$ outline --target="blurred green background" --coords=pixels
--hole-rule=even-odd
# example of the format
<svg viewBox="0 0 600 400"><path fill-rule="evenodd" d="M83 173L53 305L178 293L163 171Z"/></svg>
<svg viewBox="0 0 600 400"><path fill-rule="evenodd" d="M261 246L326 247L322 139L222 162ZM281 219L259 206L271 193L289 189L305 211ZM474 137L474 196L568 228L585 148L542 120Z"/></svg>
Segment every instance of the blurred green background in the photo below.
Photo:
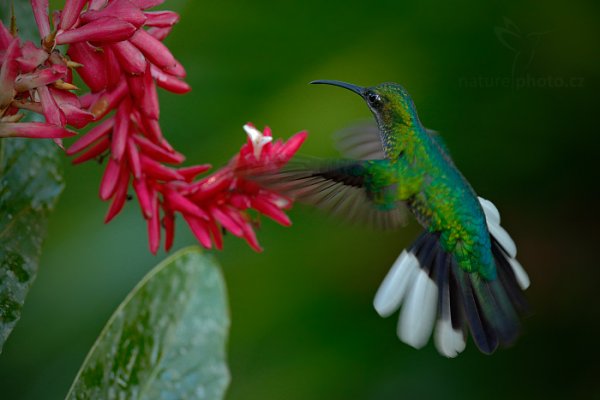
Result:
<svg viewBox="0 0 600 400"><path fill-rule="evenodd" d="M300 206L290 212L295 226L287 229L265 220L258 236L265 251L256 255L239 239L227 237L224 251L217 254L228 282L232 320L229 355L232 378L228 399L575 398L600 397L598 265L598 82L600 65L598 1L541 2L330 1L167 1L163 7L177 9L183 18L166 42L186 68L193 91L183 97L161 92L161 126L173 145L187 154L189 163L224 164L246 139L241 127L247 121L272 127L276 136L286 137L304 128L311 132L301 154L335 157L330 133L371 115L359 98L340 89L306 85L312 79L339 79L366 86L389 80L404 84L413 97L425 126L441 131L458 166L480 194L496 203L502 214L503 222L519 246L519 259L531 275L532 285L527 293L535 313L525 321L523 335L514 347L484 357L471 342L462 356L451 360L439 356L431 343L419 352L401 343L395 336L396 317L380 319L371 306L374 293L395 258L421 230L414 221L401 232L383 233L349 227ZM86 354L111 313L140 278L166 254L149 255L144 222L134 201L107 227L101 222L107 207L97 196L102 167L94 163L74 167L64 158L67 187L52 218L38 275L18 324L0 356L1 399L62 399ZM179 221L175 249L195 242L183 222Z"/></svg>

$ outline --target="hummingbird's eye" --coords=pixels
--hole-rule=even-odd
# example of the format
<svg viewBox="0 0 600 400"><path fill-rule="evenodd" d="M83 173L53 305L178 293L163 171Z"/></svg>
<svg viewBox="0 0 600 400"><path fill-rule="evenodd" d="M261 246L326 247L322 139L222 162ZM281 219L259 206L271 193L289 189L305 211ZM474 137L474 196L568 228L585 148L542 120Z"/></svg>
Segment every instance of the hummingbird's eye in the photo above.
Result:
<svg viewBox="0 0 600 400"><path fill-rule="evenodd" d="M370 106L371 105L373 107L377 107L381 105L382 101L381 97L378 94L371 92L367 94L367 100Z"/></svg>

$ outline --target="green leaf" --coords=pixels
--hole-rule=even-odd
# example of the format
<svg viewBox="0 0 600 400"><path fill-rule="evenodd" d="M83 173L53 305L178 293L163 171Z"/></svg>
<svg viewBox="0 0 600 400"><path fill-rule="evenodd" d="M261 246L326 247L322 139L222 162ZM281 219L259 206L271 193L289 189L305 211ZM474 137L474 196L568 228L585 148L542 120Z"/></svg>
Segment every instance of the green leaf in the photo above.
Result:
<svg viewBox="0 0 600 400"><path fill-rule="evenodd" d="M26 295L36 276L42 243L46 230L47 218L64 186L56 144L50 141L12 138L0 140L0 353L3 344L19 319Z"/></svg>
<svg viewBox="0 0 600 400"><path fill-rule="evenodd" d="M225 284L219 268L212 257L202 254L197 246L181 250L165 260L144 277L113 314L89 353L70 390L66 399L222 399L229 382L229 373L226 363L225 347L229 325L228 309Z"/></svg>

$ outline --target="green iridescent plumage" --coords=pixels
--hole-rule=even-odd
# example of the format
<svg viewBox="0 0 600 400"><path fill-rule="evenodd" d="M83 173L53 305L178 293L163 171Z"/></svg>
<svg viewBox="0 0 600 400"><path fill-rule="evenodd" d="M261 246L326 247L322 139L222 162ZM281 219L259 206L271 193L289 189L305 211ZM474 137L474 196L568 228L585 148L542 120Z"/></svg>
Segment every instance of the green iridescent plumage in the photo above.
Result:
<svg viewBox="0 0 600 400"><path fill-rule="evenodd" d="M350 130L340 136L346 154L363 159L323 161L313 160L296 161L278 174L273 181L278 189L299 201L308 203L353 220L363 220L380 227L394 228L402 224L407 208L425 229L425 233L406 251L402 253L378 291L374 305L381 315L386 316L403 304L398 334L402 340L416 347L426 344L437 314L436 345L442 354L452 357L462 351L467 330L471 332L478 347L485 353L492 353L499 344L508 345L516 338L519 326L517 314L523 312L526 307L521 291L529 285L528 277L515 258L516 249L512 240L500 225L500 217L494 205L478 196L454 164L441 137L421 124L411 97L402 86L390 82L366 88L338 81L315 81L316 84L327 84L345 88L363 97L375 117L377 129Z"/></svg>
<svg viewBox="0 0 600 400"><path fill-rule="evenodd" d="M411 98L404 88L397 84L385 83L374 87L364 89L364 96L374 113L379 129L382 143L387 159L362 162L363 171L355 170L355 174L363 173L370 183L365 186L369 192L380 192L384 188L395 187L394 194L374 199L375 205L384 209L389 209L399 201L406 202L409 208L422 225L431 232L441 232L440 242L445 250L455 254L460 267L469 272L480 272L484 278L493 279L496 275L495 267L492 258L490 241L483 211L472 188L456 167L436 137L421 124Z"/></svg>

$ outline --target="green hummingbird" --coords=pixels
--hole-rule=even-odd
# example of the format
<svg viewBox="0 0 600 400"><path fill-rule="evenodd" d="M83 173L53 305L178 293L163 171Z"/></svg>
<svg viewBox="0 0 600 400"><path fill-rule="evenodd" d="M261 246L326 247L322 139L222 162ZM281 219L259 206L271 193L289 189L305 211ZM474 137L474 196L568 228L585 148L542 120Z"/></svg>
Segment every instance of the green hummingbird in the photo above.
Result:
<svg viewBox="0 0 600 400"><path fill-rule="evenodd" d="M276 188L298 201L313 205L353 220L361 220L381 228L395 228L403 224L407 210L411 212L425 230L410 247L402 252L383 281L375 296L374 307L381 316L389 316L402 306L397 332L401 341L420 349L427 343L435 326L434 341L437 349L443 356L454 357L464 350L468 331L481 352L491 354L500 346L506 346L514 342L520 330L520 315L526 312L527 304L522 291L529 287L529 277L517 260L515 243L500 225L500 216L496 207L489 201L479 197L455 165L439 134L424 127L420 121L414 104L408 92L398 83L384 83L371 87L362 87L340 81L318 80L310 83L339 86L356 93L366 102L376 120L376 129L352 129L342 134L341 146L348 159L327 161L307 160L294 162L277 175L274 181Z"/></svg>

